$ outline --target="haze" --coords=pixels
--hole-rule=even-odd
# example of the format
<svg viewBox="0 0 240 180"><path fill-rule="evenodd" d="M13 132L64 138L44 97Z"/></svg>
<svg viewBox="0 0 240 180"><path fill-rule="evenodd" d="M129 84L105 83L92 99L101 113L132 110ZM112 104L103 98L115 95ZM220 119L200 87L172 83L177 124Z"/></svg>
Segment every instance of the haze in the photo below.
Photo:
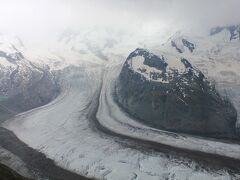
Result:
<svg viewBox="0 0 240 180"><path fill-rule="evenodd" d="M171 31L175 33L177 29L192 28L202 31L214 26L239 23L238 21L240 14L239 8L240 6L240 1L236 0L204 0L200 1L190 0L151 0L147 1L141 0L125 0L121 1L113 0L104 0L100 1L94 0L43 0L39 1L29 0L1 0L0 23L0 32L5 33L9 33L20 36L25 41L32 41L39 42L50 41L50 39L56 39L64 30L69 29L78 30L82 28L97 27L106 27L122 29L126 31L131 31L145 34L151 34L156 32L163 33Z"/></svg>

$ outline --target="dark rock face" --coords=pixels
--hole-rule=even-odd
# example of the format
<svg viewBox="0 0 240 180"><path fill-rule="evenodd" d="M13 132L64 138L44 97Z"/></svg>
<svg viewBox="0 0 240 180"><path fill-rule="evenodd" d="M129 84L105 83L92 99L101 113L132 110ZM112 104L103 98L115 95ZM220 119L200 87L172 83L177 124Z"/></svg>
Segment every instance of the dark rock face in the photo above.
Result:
<svg viewBox="0 0 240 180"><path fill-rule="evenodd" d="M179 42L177 42L174 40L171 41L171 46L175 48L179 53L183 53L185 48L187 48L192 54L195 48L195 45L189 41L184 38L180 38L182 39L177 39L181 41Z"/></svg>
<svg viewBox="0 0 240 180"><path fill-rule="evenodd" d="M116 95L119 105L130 114L135 117L140 121L145 123L153 127L171 131L201 135L213 137L233 138L237 138L235 131L235 125L237 117L236 111L232 104L226 99L220 96L215 89L200 71L193 67L189 61L183 58L175 61L180 61L185 68L182 72L169 66L167 57L162 56L161 58L143 49L137 49L130 54L123 66L122 70L116 83ZM133 61L139 61L133 58L144 58L143 65L145 69L141 66L138 68L132 66ZM154 67L156 68L153 72L146 69L149 67Z"/></svg>
<svg viewBox="0 0 240 180"><path fill-rule="evenodd" d="M185 39L182 39L182 42L184 46L188 48L190 52L193 52L194 48L195 50L195 45L194 44L190 42Z"/></svg>
<svg viewBox="0 0 240 180"><path fill-rule="evenodd" d="M183 53L183 51L179 48L178 48L177 44L173 41L171 41L171 43L172 47L176 48L176 49L179 53Z"/></svg>
<svg viewBox="0 0 240 180"><path fill-rule="evenodd" d="M9 64L9 66L5 66L0 64L0 110L0 121L10 117L15 114L46 104L56 97L59 92L59 88L55 80L54 76L47 66L39 65L34 64L26 59L23 54L16 49L16 51L10 54L3 51L0 51L1 60Z"/></svg>
<svg viewBox="0 0 240 180"><path fill-rule="evenodd" d="M230 42L232 40L240 40L240 25L231 25L233 26L228 26L216 27L211 29L210 35L214 35L219 33L226 29L227 30L229 31L230 35L230 40L229 38Z"/></svg>
<svg viewBox="0 0 240 180"><path fill-rule="evenodd" d="M43 69L41 72L31 71L29 75L31 79L29 79L23 83L21 82L23 77L16 77L20 74L15 74L16 81L10 83L11 89L10 87L6 87L9 91L7 92L10 92L5 99L6 100L1 101L1 104L16 113L25 111L34 108L38 107L42 105L46 104L56 97L59 92L58 86L57 85L54 81L53 79L53 75L49 72ZM12 89L15 87L17 89Z"/></svg>

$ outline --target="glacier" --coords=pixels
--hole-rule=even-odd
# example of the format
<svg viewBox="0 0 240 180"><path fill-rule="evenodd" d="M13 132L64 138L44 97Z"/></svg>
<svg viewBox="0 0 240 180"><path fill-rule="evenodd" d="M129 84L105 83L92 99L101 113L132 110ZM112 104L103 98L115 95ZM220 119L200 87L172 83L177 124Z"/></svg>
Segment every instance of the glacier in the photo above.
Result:
<svg viewBox="0 0 240 180"><path fill-rule="evenodd" d="M45 154L48 158L53 159L56 164L66 169L88 177L100 179L171 179L186 179L190 180L203 179L215 180L240 179L239 172L232 172L226 167L219 168L209 167L202 164L190 158L182 156L177 156L171 153L157 151L135 142L132 138L160 143L180 148L223 156L235 159L239 159L239 145L225 142L219 142L213 140L162 131L151 128L137 122L120 109L113 100L112 87L124 61L127 53L131 49L135 49L138 43L132 42L126 45L121 41L113 47L107 46L101 47L99 51L107 57L107 60L101 60L102 56L85 46L76 47L70 50L66 50L66 55L61 50L61 55L54 54L54 58L64 57L60 61L61 66L56 69L58 71L60 86L60 94L51 102L43 106L18 114L12 119L4 122L4 127L14 132L20 140L24 142L33 148ZM193 59L195 64L201 68L207 70L210 77L217 77L219 84L219 88L224 88L226 83L222 86L219 74L225 68L222 55L227 58L231 55L228 53L240 46L235 41L233 45L228 46L224 42L221 54L214 54L216 47L211 45L204 46L204 41L202 48L192 53L187 51L180 55L189 59ZM167 53L179 56L179 54L168 44L160 45L158 41L152 49L156 52L161 48ZM235 54L230 57L233 66L227 68L238 75L239 62L232 56L240 57ZM87 54L80 51L83 55L83 61L78 53L82 47L87 48ZM236 86L231 93L238 97L237 91L240 87L234 82ZM99 125L108 131L114 132L110 134L100 130ZM96 41L93 47L97 47L102 42ZM130 137L130 139L115 135L114 133ZM212 49L213 52L206 53L205 49ZM51 63L50 68L54 69L55 66ZM239 103L236 98L235 105ZM211 61L211 57L217 59ZM96 113L96 119L92 119ZM71 46L76 43L75 40ZM70 62L66 61L70 58Z"/></svg>

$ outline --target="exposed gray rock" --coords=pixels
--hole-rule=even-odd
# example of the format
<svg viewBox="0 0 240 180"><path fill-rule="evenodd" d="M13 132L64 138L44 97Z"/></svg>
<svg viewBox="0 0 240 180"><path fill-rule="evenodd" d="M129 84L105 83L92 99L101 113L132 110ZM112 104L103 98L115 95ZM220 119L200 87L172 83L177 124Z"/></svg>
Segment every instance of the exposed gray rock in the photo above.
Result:
<svg viewBox="0 0 240 180"><path fill-rule="evenodd" d="M8 46L11 48L5 48L5 51L0 49L0 121L10 117L15 114L43 105L49 102L59 94L59 89L55 80L54 75L50 71L48 66L34 64L30 61L25 58L23 53L13 46Z"/></svg>
<svg viewBox="0 0 240 180"><path fill-rule="evenodd" d="M223 31L224 30L225 30L229 31L230 35L230 39L229 39L230 41L235 40L239 40L240 42L240 25L233 25L229 26L219 26L211 29L210 35L214 35L219 33Z"/></svg>
<svg viewBox="0 0 240 180"><path fill-rule="evenodd" d="M175 48L179 53L183 53L184 52L184 48L186 48L192 53L194 51L195 47L195 45L189 41L184 38L182 38L175 40L171 40L171 46Z"/></svg>
<svg viewBox="0 0 240 180"><path fill-rule="evenodd" d="M168 57L163 56L159 57L143 49L137 49L129 55L123 67L116 84L116 95L119 105L138 120L156 128L172 131L186 133L215 137L233 138L237 138L235 131L235 125L237 117L236 111L232 104L225 98L220 96L213 85L208 81L201 71L192 66L190 62L186 59L182 58L174 60L180 62L184 67L183 71L182 69L177 67L171 67ZM143 63L140 59L143 58Z"/></svg>

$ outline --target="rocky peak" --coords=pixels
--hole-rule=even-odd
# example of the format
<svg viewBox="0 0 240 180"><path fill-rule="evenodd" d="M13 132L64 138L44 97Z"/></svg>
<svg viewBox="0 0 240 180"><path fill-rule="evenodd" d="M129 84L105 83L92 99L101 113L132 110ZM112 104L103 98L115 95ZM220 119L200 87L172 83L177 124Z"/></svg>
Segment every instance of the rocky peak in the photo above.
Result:
<svg viewBox="0 0 240 180"><path fill-rule="evenodd" d="M155 128L179 132L215 137L236 138L235 127L237 116L236 110L228 100L220 96L213 85L209 82L202 72L194 67L186 58L179 58L165 54L158 56L146 50L138 48L129 55L122 69L116 84L116 93L117 101L122 108L138 120Z"/></svg>
<svg viewBox="0 0 240 180"><path fill-rule="evenodd" d="M188 75L189 79L189 81L194 78L198 78L203 75L202 74L199 70L192 66L192 64L185 58L183 58L173 57L165 55L160 55L158 56L152 53L145 49L137 48L136 50L131 53L130 54L127 59L124 65L125 67L138 74L141 75L141 76L143 80L154 81L164 83L168 83L172 81L177 77L179 77L182 75Z"/></svg>
<svg viewBox="0 0 240 180"><path fill-rule="evenodd" d="M130 54L127 59L128 60L132 62L135 57L140 56L144 58L143 65L150 66L148 67L153 67L159 70L164 71L167 69L165 68L169 65L165 62L164 56L161 57L161 58L157 56L145 49L138 48Z"/></svg>
<svg viewBox="0 0 240 180"><path fill-rule="evenodd" d="M171 39L171 46L175 48L179 53L184 53L185 51L189 51L190 53L194 53L193 52L196 47L196 45L189 40L188 39L187 37L183 37L178 35L176 35L176 37L169 38Z"/></svg>
<svg viewBox="0 0 240 180"><path fill-rule="evenodd" d="M54 75L46 66L35 63L29 59L25 58L25 53L24 48L22 48L23 45L19 38L13 38L13 39L0 35L0 97L5 97L1 99L1 106L11 110L16 113L28 110L50 102L54 98L56 97L59 91ZM0 113L0 118L4 118L1 115ZM0 111L2 110L0 107Z"/></svg>
<svg viewBox="0 0 240 180"><path fill-rule="evenodd" d="M0 50L0 57L4 58L9 62L13 64L14 64L18 63L16 62L21 60L24 59L24 57L22 53L17 51L14 53L8 54L5 52Z"/></svg>
<svg viewBox="0 0 240 180"><path fill-rule="evenodd" d="M225 30L229 33L229 40L231 41L235 40L239 40L240 42L240 25L232 25L230 26L219 26L211 29L210 34L212 36L213 36L222 32Z"/></svg>

